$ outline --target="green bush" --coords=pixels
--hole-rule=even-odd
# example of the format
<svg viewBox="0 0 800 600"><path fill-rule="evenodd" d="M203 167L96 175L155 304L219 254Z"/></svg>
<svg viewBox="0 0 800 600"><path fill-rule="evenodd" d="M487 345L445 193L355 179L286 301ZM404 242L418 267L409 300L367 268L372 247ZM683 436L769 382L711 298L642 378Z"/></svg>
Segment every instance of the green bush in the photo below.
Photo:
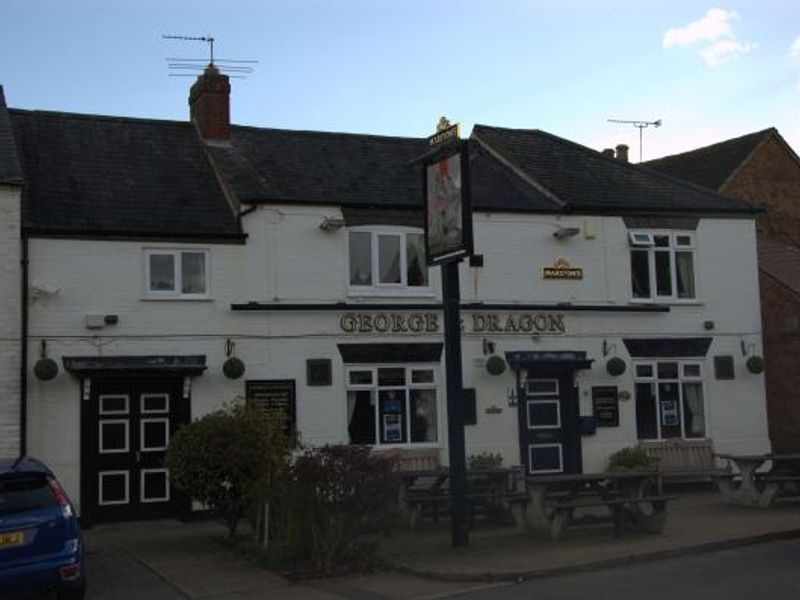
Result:
<svg viewBox="0 0 800 600"><path fill-rule="evenodd" d="M374 547L367 543L368 534L384 532L396 521L399 479L392 460L372 453L367 446L325 446L309 450L295 460L288 479L288 494L282 507L284 511L284 543L294 556L300 556L306 560L314 574L328 574L363 568L366 563L374 562Z"/></svg>
<svg viewBox="0 0 800 600"><path fill-rule="evenodd" d="M175 488L204 504L224 520L231 536L235 535L239 521L249 509L258 514L263 504L282 495L283 482L291 453L298 443L295 433L285 434L283 419L268 416L262 411L238 405L211 413L181 428L173 438L167 452L165 463L170 472L170 479Z"/></svg>
<svg viewBox="0 0 800 600"><path fill-rule="evenodd" d="M625 447L610 456L608 470L611 471L617 471L656 470L658 466L658 460L647 455L643 448L636 447Z"/></svg>
<svg viewBox="0 0 800 600"><path fill-rule="evenodd" d="M492 469L502 467L502 455L498 453L493 453L487 451L474 455L470 455L467 460L468 465L468 469L472 470L479 469Z"/></svg>

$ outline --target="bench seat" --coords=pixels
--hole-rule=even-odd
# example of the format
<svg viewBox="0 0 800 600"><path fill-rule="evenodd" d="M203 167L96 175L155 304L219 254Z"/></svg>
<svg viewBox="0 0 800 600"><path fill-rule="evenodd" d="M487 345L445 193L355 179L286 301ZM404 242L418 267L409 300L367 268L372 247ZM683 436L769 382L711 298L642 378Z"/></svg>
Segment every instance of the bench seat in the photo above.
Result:
<svg viewBox="0 0 800 600"><path fill-rule="evenodd" d="M678 498L674 496L652 495L635 498L616 497L612 498L577 498L573 500L558 502L553 505L553 512L550 524L550 535L553 540L557 540L562 537L564 529L570 525L579 523L574 517L573 512L577 509L605 506L611 511L610 519L614 523L614 537L620 537L625 526L630 524L639 529L654 533L662 533L666 520L666 507L668 502ZM641 505L651 505L652 513L644 513L641 509Z"/></svg>

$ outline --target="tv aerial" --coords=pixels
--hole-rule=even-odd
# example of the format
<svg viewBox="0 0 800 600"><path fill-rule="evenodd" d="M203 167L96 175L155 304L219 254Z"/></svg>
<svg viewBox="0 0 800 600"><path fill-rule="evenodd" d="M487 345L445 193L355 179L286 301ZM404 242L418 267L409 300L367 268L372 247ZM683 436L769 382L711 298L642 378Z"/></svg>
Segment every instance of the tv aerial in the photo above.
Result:
<svg viewBox="0 0 800 600"><path fill-rule="evenodd" d="M183 58L166 57L170 71L169 76L182 76L186 77L193 76L209 67L213 67L232 78L244 78L254 71L252 64L258 64L257 60L240 60L215 58L214 53L215 38L208 36L188 36L163 34L161 38L185 41L198 41L208 43L209 59Z"/></svg>
<svg viewBox="0 0 800 600"><path fill-rule="evenodd" d="M636 120L607 119L608 122L626 124L630 124L639 129L639 133L640 157L639 161L641 164L642 160L643 130L651 126L658 129L662 124L662 120L658 119L654 121Z"/></svg>

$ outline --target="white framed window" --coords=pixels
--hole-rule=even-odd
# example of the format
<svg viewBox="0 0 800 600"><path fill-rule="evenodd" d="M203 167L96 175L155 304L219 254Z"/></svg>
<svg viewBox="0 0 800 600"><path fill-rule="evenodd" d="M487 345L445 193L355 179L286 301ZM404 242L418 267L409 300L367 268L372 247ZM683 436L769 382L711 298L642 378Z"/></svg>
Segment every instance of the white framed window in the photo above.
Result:
<svg viewBox="0 0 800 600"><path fill-rule="evenodd" d="M140 413L145 414L155 414L168 413L170 408L169 405L169 393L145 393L140 395Z"/></svg>
<svg viewBox="0 0 800 600"><path fill-rule="evenodd" d="M149 418L140 420L140 450L144 452L147 451L165 451L169 444L169 418Z"/></svg>
<svg viewBox="0 0 800 600"><path fill-rule="evenodd" d="M102 471L98 473L98 505L104 506L128 504L130 500L129 485L129 472L125 470L115 470L111 471Z"/></svg>
<svg viewBox="0 0 800 600"><path fill-rule="evenodd" d="M348 288L354 292L390 292L407 291L426 292L430 290L429 277L424 248L424 235L421 231L403 227L383 227L379 228L353 228L348 231Z"/></svg>
<svg viewBox="0 0 800 600"><path fill-rule="evenodd" d="M130 451L129 419L103 419L98 422L99 436L99 454L105 454L126 453Z"/></svg>
<svg viewBox="0 0 800 600"><path fill-rule="evenodd" d="M703 366L701 362L693 360L664 359L635 363L634 370L637 434L639 439L698 438L706 438L705 406L702 374Z"/></svg>
<svg viewBox="0 0 800 600"><path fill-rule="evenodd" d="M562 444L555 443L553 444L532 444L528 446L528 464L530 473L544 474L547 473L559 473L563 471L563 451Z"/></svg>
<svg viewBox="0 0 800 600"><path fill-rule="evenodd" d="M190 249L181 250L173 249L145 249L145 288L146 296L156 298L178 298L187 299L208 297L209 291L209 251Z"/></svg>
<svg viewBox="0 0 800 600"><path fill-rule="evenodd" d="M694 301L697 296L696 285L694 232L652 231L629 231L631 282L631 290L632 298L637 301L649 300L670 301Z"/></svg>
<svg viewBox="0 0 800 600"><path fill-rule="evenodd" d="M347 418L350 444L367 444L375 446L420 445L436 445L439 438L439 420L438 365L383 365L349 366L346 373L347 391Z"/></svg>
<svg viewBox="0 0 800 600"><path fill-rule="evenodd" d="M104 416L107 415L127 415L129 412L129 396L125 394L108 394L99 396L99 414Z"/></svg>

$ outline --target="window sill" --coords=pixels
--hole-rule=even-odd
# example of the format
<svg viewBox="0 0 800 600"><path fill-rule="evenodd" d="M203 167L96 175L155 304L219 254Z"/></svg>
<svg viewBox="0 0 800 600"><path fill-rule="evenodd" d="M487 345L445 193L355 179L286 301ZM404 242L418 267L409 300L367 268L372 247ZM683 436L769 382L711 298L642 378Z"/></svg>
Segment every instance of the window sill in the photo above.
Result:
<svg viewBox="0 0 800 600"><path fill-rule="evenodd" d="M192 302L213 302L214 298L207 296L183 296L178 295L174 296L143 296L139 300L148 302L152 301L161 302L159 301L173 302L177 301Z"/></svg>
<svg viewBox="0 0 800 600"><path fill-rule="evenodd" d="M653 305L676 306L703 306L705 303L701 300L694 299L690 300L666 299L633 299L629 299L629 304L638 305Z"/></svg>
<svg viewBox="0 0 800 600"><path fill-rule="evenodd" d="M405 288L399 288L379 289L373 288L365 289L349 288L346 294L348 298L358 299L389 298L422 298L427 299L434 298L438 295L429 288L416 290Z"/></svg>

